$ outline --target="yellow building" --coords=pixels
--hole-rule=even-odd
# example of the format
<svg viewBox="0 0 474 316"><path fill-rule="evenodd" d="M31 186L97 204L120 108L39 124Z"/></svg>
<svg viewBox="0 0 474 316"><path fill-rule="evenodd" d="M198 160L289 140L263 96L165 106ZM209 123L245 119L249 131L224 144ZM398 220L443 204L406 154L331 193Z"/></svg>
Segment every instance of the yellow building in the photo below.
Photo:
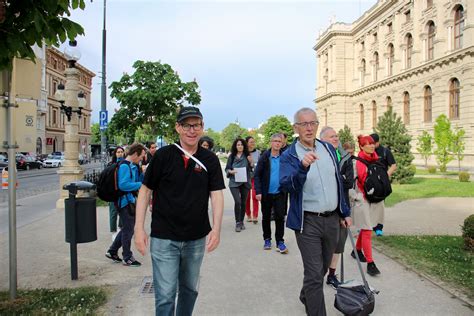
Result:
<svg viewBox="0 0 474 316"><path fill-rule="evenodd" d="M65 82L64 72L68 61L59 50L50 47L40 48L35 46L36 62L19 59L15 59L13 74L13 90L18 107L14 109L14 120L15 138L18 144L17 152L28 152L40 154L48 154L54 151L64 151L64 138L65 130L64 126L65 116L60 110L60 104L54 97L58 85ZM87 102L79 123L79 153L85 153L90 155L91 121L91 99L92 79L96 74L79 64L75 65L80 71L79 90L83 91ZM0 76L0 98L5 99L8 92L8 80L6 71L1 71ZM0 111L0 141L6 140L6 111L3 107ZM7 151L0 148L0 152Z"/></svg>
<svg viewBox="0 0 474 316"><path fill-rule="evenodd" d="M401 117L413 139L412 144L412 151L421 163L420 157L416 152L416 138L424 129L433 134L435 119L443 113L450 118L453 127L462 127L466 132L466 150L462 166L474 167L474 14L467 15L468 9L474 10L473 1L465 0L380 0L352 24L334 23L320 35L314 48L317 54L317 89L315 102L321 124L331 126L338 130L347 124L355 134L368 134L372 132L378 118L390 107Z"/></svg>

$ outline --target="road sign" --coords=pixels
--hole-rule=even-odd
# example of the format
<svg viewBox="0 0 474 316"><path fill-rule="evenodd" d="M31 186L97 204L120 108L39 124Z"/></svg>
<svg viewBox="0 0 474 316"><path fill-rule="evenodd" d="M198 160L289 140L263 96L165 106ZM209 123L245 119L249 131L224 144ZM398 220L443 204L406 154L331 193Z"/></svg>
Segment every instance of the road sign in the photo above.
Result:
<svg viewBox="0 0 474 316"><path fill-rule="evenodd" d="M100 111L100 130L102 131L107 129L108 121L108 112L106 111Z"/></svg>

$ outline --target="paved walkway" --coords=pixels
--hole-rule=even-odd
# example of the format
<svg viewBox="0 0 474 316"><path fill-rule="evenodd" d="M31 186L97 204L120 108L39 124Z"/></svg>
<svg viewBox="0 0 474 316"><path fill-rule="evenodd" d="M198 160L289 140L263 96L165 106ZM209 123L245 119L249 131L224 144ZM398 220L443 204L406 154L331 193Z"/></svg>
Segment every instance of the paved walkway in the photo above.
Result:
<svg viewBox="0 0 474 316"><path fill-rule="evenodd" d="M195 315L304 315L304 309L298 298L303 272L301 260L292 231L286 230L285 238L290 251L289 255L281 255L274 250L262 251L261 225L248 224L246 230L235 234L231 195L226 191L225 200L225 210L221 244L217 251L206 255L201 272L200 293L195 310ZM144 263L141 268L131 268L109 262L103 255L111 242L111 235L108 231L108 210L102 206L98 211L98 241L78 246L79 270L79 281L70 281L69 245L64 242L64 216L62 211L52 210L45 218L19 228L18 233L18 283L20 288L39 287L71 287L89 285L108 285L111 289L110 301L101 309L106 315L153 315L154 299L148 296L140 296L139 291L144 277L151 276L151 264L149 254L143 258L135 252L136 258ZM473 311L460 301L430 282L407 270L402 266L382 254L375 252L374 257L382 273L378 278L369 277L369 283L381 292L376 298L375 315L472 315ZM473 213L473 199L455 199L407 201L387 211L387 233L435 232L436 227L447 228L440 233L455 232L467 213ZM355 262L346 250L346 279L358 278ZM340 315L333 307L334 290L325 285L326 302L329 315ZM3 232L0 236L0 254L2 258L8 258L8 234ZM8 264L0 266L0 287L8 290ZM349 251L349 241L345 247ZM413 221L417 224L411 228Z"/></svg>

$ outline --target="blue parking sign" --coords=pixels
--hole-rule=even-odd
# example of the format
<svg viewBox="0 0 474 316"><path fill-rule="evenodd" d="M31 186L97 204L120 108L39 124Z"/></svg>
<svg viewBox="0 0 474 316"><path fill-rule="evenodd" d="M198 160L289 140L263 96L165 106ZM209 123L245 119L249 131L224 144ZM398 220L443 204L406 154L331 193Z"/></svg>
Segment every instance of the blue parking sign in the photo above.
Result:
<svg viewBox="0 0 474 316"><path fill-rule="evenodd" d="M108 112L106 111L100 111L100 129L101 131L106 129L108 124Z"/></svg>

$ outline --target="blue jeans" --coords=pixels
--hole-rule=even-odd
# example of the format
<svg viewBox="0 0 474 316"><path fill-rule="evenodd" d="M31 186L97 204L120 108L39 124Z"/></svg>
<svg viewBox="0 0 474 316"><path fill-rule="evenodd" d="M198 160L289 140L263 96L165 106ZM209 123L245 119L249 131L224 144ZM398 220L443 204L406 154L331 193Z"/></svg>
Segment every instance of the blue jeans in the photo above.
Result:
<svg viewBox="0 0 474 316"><path fill-rule="evenodd" d="M174 315L175 311L175 302L178 285L179 284L178 298L176 310L176 316L192 315L195 303L198 293L198 285L200 269L205 251L206 238L190 241L174 241L165 239L161 239L152 237L150 244L150 251L152 259L154 288L155 292L155 315L163 316Z"/></svg>

